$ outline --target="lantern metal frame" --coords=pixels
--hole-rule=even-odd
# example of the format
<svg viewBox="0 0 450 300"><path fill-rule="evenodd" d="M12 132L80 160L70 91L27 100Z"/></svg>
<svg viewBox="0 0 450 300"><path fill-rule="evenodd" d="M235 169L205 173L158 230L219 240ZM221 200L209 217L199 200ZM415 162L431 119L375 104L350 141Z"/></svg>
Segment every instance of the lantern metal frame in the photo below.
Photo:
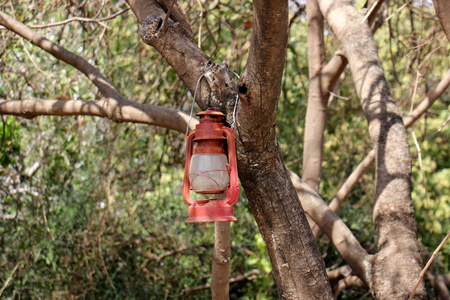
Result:
<svg viewBox="0 0 450 300"><path fill-rule="evenodd" d="M239 194L239 188L235 140L235 131L228 127L223 122L225 115L212 107L207 110L197 114L200 118L200 123L196 125L195 130L190 131L187 135L186 155L183 188L183 200L189 207L189 218L185 221L189 223L200 222L210 222L235 221L233 205L237 202ZM226 191L214 191L196 192L200 194L217 194L217 199L193 199L190 194L191 190L191 183L189 179L189 172L192 155L198 153L226 153L228 160L227 170L230 178ZM198 146L194 151L194 143L198 142ZM221 146L226 139L226 147Z"/></svg>

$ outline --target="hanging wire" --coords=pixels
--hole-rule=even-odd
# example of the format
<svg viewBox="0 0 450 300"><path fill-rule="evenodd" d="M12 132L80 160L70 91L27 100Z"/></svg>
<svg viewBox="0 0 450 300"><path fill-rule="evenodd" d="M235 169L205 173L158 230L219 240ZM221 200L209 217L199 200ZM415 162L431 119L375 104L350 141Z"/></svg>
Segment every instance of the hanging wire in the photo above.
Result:
<svg viewBox="0 0 450 300"><path fill-rule="evenodd" d="M238 79L240 79L240 75L237 73L231 70L228 70L238 77Z"/></svg>
<svg viewBox="0 0 450 300"><path fill-rule="evenodd" d="M205 75L206 74L202 74L199 78L197 82L191 107L190 112L189 120L187 124L186 131L186 135L188 135L190 123L192 119L194 106L197 93L199 85L201 80ZM233 123L231 124L231 128L234 129L235 129L236 125L236 113L239 99L239 95L237 93L236 97L233 112L232 116L233 118ZM231 70L228 70L238 77L238 79L240 79L240 75L235 72Z"/></svg>
<svg viewBox="0 0 450 300"><path fill-rule="evenodd" d="M231 128L234 129L235 129L236 125L236 114L239 98L239 94L236 94L235 104L234 107L232 116L233 118L233 123L231 124ZM240 78L240 76L235 72L231 70L228 70L238 77L239 80Z"/></svg>
<svg viewBox="0 0 450 300"><path fill-rule="evenodd" d="M196 87L194 93L194 95L191 107L189 120L187 124L186 131L186 135L188 134L189 130L190 123L192 118L194 106L197 92L201 79L205 76L204 75L203 73L199 78L197 82Z"/></svg>
<svg viewBox="0 0 450 300"><path fill-rule="evenodd" d="M236 96L235 103L233 111L233 123L231 124L231 128L234 129L235 129L236 125L236 113L239 99L239 95L237 94Z"/></svg>

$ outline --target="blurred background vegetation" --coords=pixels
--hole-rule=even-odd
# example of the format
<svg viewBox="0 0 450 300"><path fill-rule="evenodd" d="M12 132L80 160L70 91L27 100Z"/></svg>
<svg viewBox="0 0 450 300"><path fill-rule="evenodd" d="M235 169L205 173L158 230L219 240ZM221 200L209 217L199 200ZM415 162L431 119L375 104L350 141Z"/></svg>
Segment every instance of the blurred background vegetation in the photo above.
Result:
<svg viewBox="0 0 450 300"><path fill-rule="evenodd" d="M115 124L106 120L87 117L40 117L30 120L0 115L0 298L10 299L210 299L210 292L205 285L209 283L213 234L213 224L186 224L187 210L181 195L185 140L182 134L164 129L136 124ZM127 98L137 102L174 107L187 112L193 96L154 49L140 42L138 22L130 10L112 20L101 22L72 22L59 26L36 29L51 40L84 57L99 68ZM375 34L380 56L393 93L405 115L423 99L428 91L439 82L449 68L449 45L427 1L399 1L391 4L388 13L391 17ZM410 131L410 147L413 159L413 198L419 230L419 239L431 253L450 230L450 125L442 127L449 115L450 96L447 92ZM0 99L99 99L96 89L81 73L1 27L0 32ZM349 72L330 103L320 195L328 201L371 148L366 125ZM226 62L236 73L242 73L248 53L252 22L252 6L249 0L191 1L182 1L202 50L216 62ZM279 142L287 166L299 175L302 165L302 145L308 86L306 19L303 2L291 2L290 38L278 116ZM265 246L243 193L235 208L238 221L232 224L232 248L231 275L236 281L230 285L231 299L276 299L277 295ZM106 17L126 8L124 1L42 1L1 1L0 9L30 26L48 24L74 17L97 18ZM360 181L339 213L369 253L377 250L371 215L375 175L372 168ZM346 264L326 238L318 240L327 267L332 269ZM450 244L441 250L435 266L439 273L450 273ZM349 290L340 299L369 298L364 290ZM328 29L326 37L329 57L337 50L337 43ZM359 9L366 1L356 1ZM419 149L413 140L413 131L417 139Z"/></svg>

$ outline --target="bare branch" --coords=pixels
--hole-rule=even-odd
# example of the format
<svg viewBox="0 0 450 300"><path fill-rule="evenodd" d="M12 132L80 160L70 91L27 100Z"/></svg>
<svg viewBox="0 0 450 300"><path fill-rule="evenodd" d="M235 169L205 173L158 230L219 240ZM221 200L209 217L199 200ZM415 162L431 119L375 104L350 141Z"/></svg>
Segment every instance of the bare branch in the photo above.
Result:
<svg viewBox="0 0 450 300"><path fill-rule="evenodd" d="M432 270L428 270L427 275L427 276L437 295L439 300L443 300L450 299L450 293L447 287L450 284L445 282L445 275L433 274L434 273L430 271Z"/></svg>
<svg viewBox="0 0 450 300"><path fill-rule="evenodd" d="M327 270L327 275L330 281L331 282L335 282L350 275L352 271L352 270L348 265L344 265L346 266L343 266L333 270Z"/></svg>
<svg viewBox="0 0 450 300"><path fill-rule="evenodd" d="M0 290L0 296L2 295L4 291L7 287L9 283L12 279L14 274L19 266L20 263L17 263L13 269L10 273L8 277L4 283L3 286Z"/></svg>
<svg viewBox="0 0 450 300"><path fill-rule="evenodd" d="M183 8L181 6L177 0L158 0L159 4L160 3L167 13L167 16L171 18L176 22L179 22L183 28L191 37L192 39L193 35L192 30L188 19Z"/></svg>
<svg viewBox="0 0 450 300"><path fill-rule="evenodd" d="M361 279L356 276L348 276L338 281L337 285L334 290L334 294L337 300L337 297L343 290L348 289L354 287L367 288L367 286Z"/></svg>
<svg viewBox="0 0 450 300"><path fill-rule="evenodd" d="M351 231L337 215L329 209L328 205L320 198L320 196L305 183L301 181L295 173L290 172L290 176L303 207L308 214L320 227L335 246L344 259L352 269L354 273L358 275L362 280L368 284L369 282L367 266L369 261L369 257L366 251L361 246Z"/></svg>
<svg viewBox="0 0 450 300"><path fill-rule="evenodd" d="M348 62L347 59L340 49L334 55L330 61L323 67L322 72L322 85L321 89L326 91L331 90L334 85L346 67ZM375 21L375 16L377 15L378 11L385 0L380 0L375 3L373 7L367 15L367 18L369 26Z"/></svg>
<svg viewBox="0 0 450 300"><path fill-rule="evenodd" d="M19 115L27 118L31 118L41 114L44 115L78 115L82 114L99 116L110 119L115 122L123 122L125 121L143 123L159 126L183 132L187 122L187 115L174 109L135 103L124 98L110 82L93 66L80 56L75 54L52 42L23 24L0 11L0 23L12 31L25 38L40 48L67 63L73 66L82 72L94 83L105 98L102 102L97 103L94 101L76 101L40 100L8 101L0 100L3 113L8 114Z"/></svg>
<svg viewBox="0 0 450 300"><path fill-rule="evenodd" d="M75 17L71 18L58 22L48 24L36 25L29 25L29 28L36 29L40 29L59 26L78 21L79 22L93 22L98 23L104 26L105 26L102 22L111 20L123 14L129 10L130 10L130 8L126 8L109 16L101 18L91 18Z"/></svg>
<svg viewBox="0 0 450 300"><path fill-rule="evenodd" d="M423 269L421 273L408 300L412 300L413 299L422 280L426 272L437 255L441 249L450 237L450 232L448 232L446 236L440 244L433 253L431 257L424 268Z"/></svg>
<svg viewBox="0 0 450 300"><path fill-rule="evenodd" d="M310 80L308 101L305 126L303 158L302 180L310 186L317 192L320 182L322 166L324 132L326 123L326 115L328 104L328 98L329 92L347 66L347 60L340 51L337 51L334 57L329 63L325 65L325 51L323 35L323 17L317 2L317 0L307 1L308 31L308 46L309 74ZM384 0L377 0L371 7L362 22L364 22L368 19L369 24L373 24L377 12Z"/></svg>
<svg viewBox="0 0 450 300"><path fill-rule="evenodd" d="M343 203L347 198L354 186L369 168L375 159L375 151L371 150L363 160L351 174L340 188L329 205L331 209L335 212L339 210ZM446 90L450 85L450 69L435 88L430 91L427 96L403 121L406 128L411 127L433 104Z"/></svg>
<svg viewBox="0 0 450 300"><path fill-rule="evenodd" d="M68 116L81 115L102 117L118 123L125 122L140 123L159 126L184 133L186 129L186 125L189 119L188 115L175 109L145 104L136 103L126 100L125 104L107 99L97 100L48 100L34 99L32 100L0 100L0 114L20 116L29 119L39 116L49 115ZM193 120L190 125L191 127L196 125L197 121Z"/></svg>
<svg viewBox="0 0 450 300"><path fill-rule="evenodd" d="M86 75L97 87L104 97L115 99L117 102L125 99L116 89L100 72L100 71L93 66L86 60L80 56L73 53L54 43L8 15L0 11L0 24L19 35L23 37L35 45L59 59L73 66Z"/></svg>
<svg viewBox="0 0 450 300"><path fill-rule="evenodd" d="M306 4L308 21L308 64L310 81L305 126L304 140L303 159L302 180L317 192L319 187L322 169L323 143L326 120L328 93L328 89L322 91L322 67L325 62L324 27L324 21L318 5L317 0L310 0Z"/></svg>
<svg viewBox="0 0 450 300"><path fill-rule="evenodd" d="M406 130L399 111L390 92L381 64L373 37L368 24L360 22L364 19L362 14L354 9L352 1L342 0L337 1L325 0L320 0L319 4L324 15L337 38L348 60L357 94L369 125L369 132L377 160L376 169L376 179L373 218L378 240L379 251L371 260L371 272L369 284L373 294L382 299L386 299L394 297L405 297L410 293L412 282L421 271L421 259L418 253L418 243L416 235L416 224L411 197L411 162ZM420 289L420 295L424 297L425 289L423 284ZM401 277L401 283L393 284Z"/></svg>

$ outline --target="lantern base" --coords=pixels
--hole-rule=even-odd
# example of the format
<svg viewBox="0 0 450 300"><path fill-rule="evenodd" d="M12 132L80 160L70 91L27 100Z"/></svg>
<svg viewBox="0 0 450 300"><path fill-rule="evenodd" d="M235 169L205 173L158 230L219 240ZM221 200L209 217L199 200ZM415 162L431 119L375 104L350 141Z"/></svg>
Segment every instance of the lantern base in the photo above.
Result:
<svg viewBox="0 0 450 300"><path fill-rule="evenodd" d="M218 199L216 200L210 200L206 202L196 202L189 207L189 216L186 222L189 223L211 222L215 222L238 221L234 216L234 211L233 207L228 204L223 200Z"/></svg>

